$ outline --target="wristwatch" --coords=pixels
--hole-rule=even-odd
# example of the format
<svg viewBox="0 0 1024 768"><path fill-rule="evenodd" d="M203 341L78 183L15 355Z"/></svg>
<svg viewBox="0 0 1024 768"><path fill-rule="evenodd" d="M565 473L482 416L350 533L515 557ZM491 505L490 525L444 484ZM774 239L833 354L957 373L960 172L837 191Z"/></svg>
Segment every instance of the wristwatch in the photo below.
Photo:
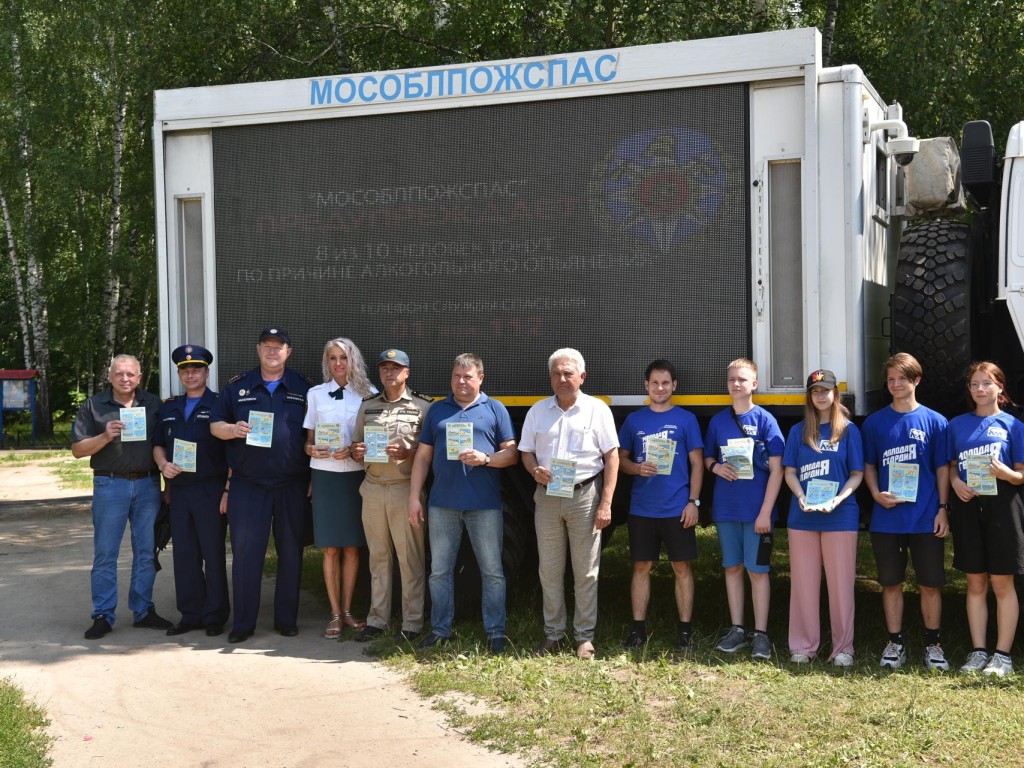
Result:
<svg viewBox="0 0 1024 768"><path fill-rule="evenodd" d="M938 509L943 510L948 510L949 508L949 504L947 503L941 503L938 505Z"/></svg>
<svg viewBox="0 0 1024 768"><path fill-rule="evenodd" d="M485 454L484 465L489 465L491 462L491 458L490 454Z"/></svg>
<svg viewBox="0 0 1024 768"><path fill-rule="evenodd" d="M701 503L699 498L693 499L695 498L690 498L692 499L688 499L688 503L693 505L698 508L700 507Z"/></svg>

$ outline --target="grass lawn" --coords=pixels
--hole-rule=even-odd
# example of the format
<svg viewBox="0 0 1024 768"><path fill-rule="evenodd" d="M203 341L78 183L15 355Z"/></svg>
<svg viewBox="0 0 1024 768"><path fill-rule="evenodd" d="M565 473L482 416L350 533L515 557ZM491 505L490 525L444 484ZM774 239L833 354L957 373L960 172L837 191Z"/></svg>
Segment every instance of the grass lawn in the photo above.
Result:
<svg viewBox="0 0 1024 768"><path fill-rule="evenodd" d="M46 751L51 739L42 730L48 723L41 709L26 701L21 691L8 678L1 678L0 683L0 765L4 768L43 768L52 764L50 759L46 756Z"/></svg>
<svg viewBox="0 0 1024 768"><path fill-rule="evenodd" d="M443 650L423 653L387 638L370 647L385 663L405 673L415 689L425 695L441 695L438 705L469 738L506 751L524 754L532 764L562 766L921 766L1024 766L1023 679L995 680L926 672L920 665L924 646L916 592L906 595L906 630L911 664L898 674L880 671L877 661L886 639L869 538L862 533L857 592L856 666L848 671L828 665L827 602L822 604L823 634L822 658L803 668L789 663L786 642L789 573L785 531L778 533L773 561L773 604L770 628L776 655L771 663L752 663L747 650L731 658L712 649L729 622L714 527L698 530L701 558L696 565L695 649L684 654L673 649L676 623L669 563L661 561L653 574L648 646L636 654L623 652L620 645L630 629L629 588L630 568L625 528L617 531L602 558L597 662L580 662L571 654L537 659L528 652L541 638L540 591L535 585L512 594L507 631L516 649L501 658L487 655L479 619L456 622L455 643ZM970 649L964 610L964 581L950 568L951 581L945 593L943 644L955 669ZM319 555L307 551L305 586L322 592ZM475 698L490 707L472 706Z"/></svg>

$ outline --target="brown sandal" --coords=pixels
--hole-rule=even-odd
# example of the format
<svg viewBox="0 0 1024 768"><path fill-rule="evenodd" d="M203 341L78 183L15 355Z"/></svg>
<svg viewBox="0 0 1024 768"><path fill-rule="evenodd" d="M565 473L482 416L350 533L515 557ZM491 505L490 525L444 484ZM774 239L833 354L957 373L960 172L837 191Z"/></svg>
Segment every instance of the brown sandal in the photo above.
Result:
<svg viewBox="0 0 1024 768"><path fill-rule="evenodd" d="M342 614L331 614L330 620L324 632L324 638L329 639L336 639L340 636L343 622L342 621Z"/></svg>
<svg viewBox="0 0 1024 768"><path fill-rule="evenodd" d="M342 624L346 627L357 629L361 629L366 626L365 622L355 619L350 611L347 610L339 617Z"/></svg>

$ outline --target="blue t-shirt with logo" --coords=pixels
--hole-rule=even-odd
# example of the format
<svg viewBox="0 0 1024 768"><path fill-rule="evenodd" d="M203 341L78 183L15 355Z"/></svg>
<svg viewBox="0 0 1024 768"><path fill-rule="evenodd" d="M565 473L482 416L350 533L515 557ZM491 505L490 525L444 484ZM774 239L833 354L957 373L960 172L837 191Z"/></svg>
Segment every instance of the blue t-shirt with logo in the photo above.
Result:
<svg viewBox="0 0 1024 768"><path fill-rule="evenodd" d="M665 412L655 412L649 407L630 413L619 430L619 445L628 450L631 460L642 464L646 459L646 440L651 437L671 439L677 444L671 474L634 478L631 496L630 514L643 517L662 518L679 518L688 502L689 496L690 463L689 458L690 451L703 448L703 443L698 423L695 415L677 406Z"/></svg>
<svg viewBox="0 0 1024 768"><path fill-rule="evenodd" d="M894 410L891 405L869 416L862 426L865 464L873 465L877 471L879 491L890 491L890 465L894 463L916 465L918 469L917 498L914 502L904 501L889 509L876 502L873 506L870 527L871 532L907 534L929 534L934 532L934 520L938 510L939 498L936 471L949 462L946 432L948 423L944 416L920 404L913 411L904 413Z"/></svg>
<svg viewBox="0 0 1024 768"><path fill-rule="evenodd" d="M842 438L835 444L830 443L831 424L819 424L818 452L803 441L803 420L791 429L786 443L783 466L796 468L799 481L805 495L810 480L815 479L837 482L836 494L842 489L852 472L864 470L864 462L861 433L853 423L848 424ZM787 526L795 530L826 531L857 531L859 527L859 507L856 501L855 494L851 494L830 513L818 511L803 511L796 496L792 497Z"/></svg>
<svg viewBox="0 0 1024 768"><path fill-rule="evenodd" d="M966 482L966 459L970 457L993 455L1004 464L1011 467L1016 463L1024 463L1024 425L1012 415L1005 412L1000 412L993 415L981 417L971 413L960 415L951 420L947 432L949 460L956 459L961 479Z"/></svg>
<svg viewBox="0 0 1024 768"><path fill-rule="evenodd" d="M729 439L748 438L764 442L770 457L783 455L785 445L783 436L776 420L767 410L755 405L750 411L734 417L732 409L728 408L714 415L710 421L704 442L704 455L722 462L721 447L727 444ZM714 522L755 522L763 503L770 474L768 470L760 468L755 461L754 479L729 481L715 475L713 516ZM777 511L773 506L772 519L776 519ZM738 418L742 433L736 422Z"/></svg>

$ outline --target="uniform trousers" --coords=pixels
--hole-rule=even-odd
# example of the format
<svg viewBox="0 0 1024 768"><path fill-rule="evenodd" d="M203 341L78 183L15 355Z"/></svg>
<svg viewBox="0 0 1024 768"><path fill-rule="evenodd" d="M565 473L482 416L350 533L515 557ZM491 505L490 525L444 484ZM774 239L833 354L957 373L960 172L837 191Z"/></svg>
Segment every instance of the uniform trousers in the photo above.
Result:
<svg viewBox="0 0 1024 768"><path fill-rule="evenodd" d="M788 535L790 554L791 586L789 636L790 653L815 657L820 644L820 604L821 572L824 567L827 585L832 642L830 661L839 653L853 654L856 564L858 532L854 531L818 531L796 530L789 528Z"/></svg>
<svg viewBox="0 0 1024 768"><path fill-rule="evenodd" d="M544 634L547 639L559 640L565 637L567 615L564 582L567 544L573 572L575 604L574 633L577 644L593 640L596 626L598 603L598 579L601 551L601 532L594 530L595 517L603 486L602 478L598 477L595 481L576 491L572 498L548 496L544 485L538 485L535 495L535 525L538 546L539 572L543 598Z"/></svg>
<svg viewBox="0 0 1024 768"><path fill-rule="evenodd" d="M308 482L305 478L274 487L259 486L236 475L231 481L228 503L228 519L233 558L232 569L232 585L234 605L233 629L237 632L252 632L255 628L260 605L263 570L270 532L273 531L278 560L274 608L275 626L296 627L306 513Z"/></svg>
<svg viewBox="0 0 1024 768"><path fill-rule="evenodd" d="M362 521L368 547L371 582L371 604L366 624L381 629L386 629L390 620L393 580L392 546L397 557L401 578L402 602L402 630L409 632L421 632L424 624L425 579L425 527L413 528L408 518L409 481L401 481L385 484L376 482L367 475L360 488L362 499Z"/></svg>
<svg viewBox="0 0 1024 768"><path fill-rule="evenodd" d="M226 517L220 514L219 507L227 477L205 478L186 485L170 482L170 518L176 598L182 624L225 624L230 612L225 552Z"/></svg>

